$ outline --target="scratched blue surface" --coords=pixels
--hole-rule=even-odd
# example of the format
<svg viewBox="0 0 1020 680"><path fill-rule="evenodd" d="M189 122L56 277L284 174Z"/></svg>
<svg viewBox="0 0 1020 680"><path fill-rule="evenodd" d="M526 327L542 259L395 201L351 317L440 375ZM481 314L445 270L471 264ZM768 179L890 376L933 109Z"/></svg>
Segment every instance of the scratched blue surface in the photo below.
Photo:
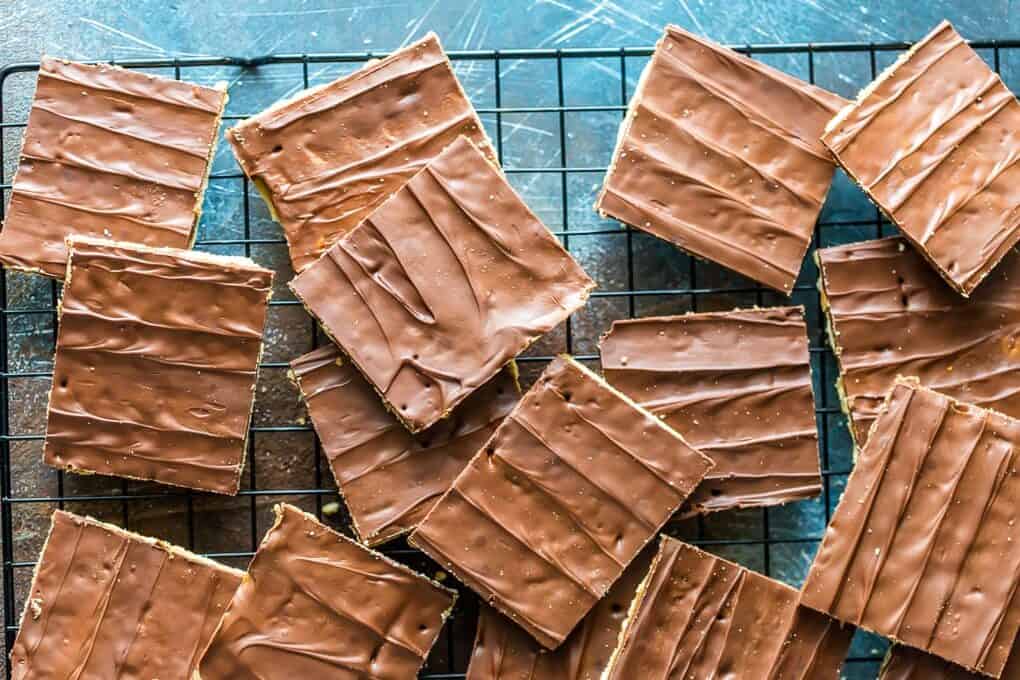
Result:
<svg viewBox="0 0 1020 680"><path fill-rule="evenodd" d="M388 51L434 29L448 49L545 48L651 45L669 21L725 43L763 43L913 40L946 17L969 39L1020 38L1020 12L1008 1L848 2L837 0L555 0L297 1L9 0L0 5L0 64L36 60L44 53L75 59L111 60L346 51ZM579 231L606 225L590 209L599 174L571 175L565 212L558 174L514 175L513 181L550 228ZM267 507L272 500L199 500L194 548L209 552L251 549L251 525L261 532L268 526ZM301 88L300 65L276 65L252 71L233 68L189 69L186 78L206 83L226 81L230 86L229 114L249 114ZM257 198L245 203L239 181L210 183L199 239L240 239L246 209L254 238L278 239L281 234ZM545 167L560 164L558 114L516 114L503 118L504 162L509 166ZM309 438L261 437L255 446L260 488L307 488L312 485ZM611 152L620 114L606 111L568 116L565 129L570 166L604 167ZM135 530L187 544L181 503L167 499L123 510L119 504L71 504L72 508L118 521L123 515ZM618 59L568 62L562 77L569 104L618 104L622 95ZM12 317L6 354L12 371L45 372L52 368L52 316ZM642 289L691 286L687 258L654 238L634 236L635 286ZM555 62L507 60L501 70L504 106L556 105ZM629 279L619 237L574 235L569 247L605 290L626 290ZM44 496L57 492L55 476L39 464L38 442L18 442L11 449L15 496ZM271 319L269 361L286 361L308 346L312 331L302 309L278 308ZM43 425L48 378L11 381L11 432L40 432ZM279 374L261 377L255 416L256 424L289 424L302 418L292 390ZM849 97L871 78L867 55L845 55L816 61L817 82ZM773 538L821 535L825 511L819 499L771 511L769 529ZM575 352L589 354L611 318L627 315L625 299L601 298L574 319ZM15 560L32 561L41 547L50 507L42 503L15 506ZM814 551L814 544L790 542L769 547L771 574L794 584L801 582ZM760 512L737 512L706 519L704 536L715 541L761 536ZM874 209L842 177L827 202L825 219L872 219ZM457 71L477 106L495 105L491 62L458 62ZM10 307L50 305L51 286L35 277L12 275L9 280ZM4 121L23 120L32 91L33 73L9 77L3 88ZM850 468L850 444L840 417L827 421L832 469ZM64 493L116 493L122 489L118 481L68 478ZM254 246L251 256L280 270L282 282L291 276L282 246ZM689 310L689 300L640 298L636 310L639 315ZM718 547L719 552L760 570L764 560L761 545ZM755 296L724 294L700 298L699 309L755 304ZM722 287L747 284L710 266L698 264L699 281ZM20 130L4 130L5 181L9 181ZM874 236L871 227L823 233L825 244ZM766 60L796 75L806 75L804 56L778 56ZM310 83L326 82L353 67L311 65ZM1018 90L1017 53L1002 56L1006 83ZM884 644L861 636L853 654L873 657ZM874 678L876 663L849 665L847 678ZM231 154L221 146L213 172L236 172ZM627 60L627 91L631 91L643 60ZM22 568L15 579L21 596L31 572ZM816 385L830 405L836 403L830 384ZM837 499L844 480L832 478L832 500ZM221 252L241 252L240 247L208 247ZM129 489L151 491L159 487L131 484ZM879 69L896 55L882 54ZM557 351L555 337L543 349ZM781 302L767 293L765 304ZM794 301L813 305L808 295ZM808 266L804 282L815 276Z"/></svg>

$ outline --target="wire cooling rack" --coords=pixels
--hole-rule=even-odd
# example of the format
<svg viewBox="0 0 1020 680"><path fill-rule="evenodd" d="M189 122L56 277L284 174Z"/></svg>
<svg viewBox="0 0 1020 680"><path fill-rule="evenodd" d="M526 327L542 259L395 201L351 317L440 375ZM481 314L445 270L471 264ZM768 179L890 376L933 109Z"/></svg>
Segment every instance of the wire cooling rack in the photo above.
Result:
<svg viewBox="0 0 1020 680"><path fill-rule="evenodd" d="M9 651L52 510L58 507L91 514L244 567L270 523L269 506L282 499L302 506L342 529L347 525L342 509L335 515L336 489L306 416L286 378L287 361L325 341L283 285L292 275L281 235L246 178L221 148L211 178L196 248L249 256L278 270L278 289L271 305L267 351L261 369L243 488L234 500L112 478L67 476L41 464L41 446L52 361L59 283L5 270L0 276L0 522L5 643ZM535 376L554 353L566 351L597 365L596 340L614 318L788 303L787 299L714 265L698 261L656 239L594 215L590 208L612 151L616 129L651 48L459 51L449 53L499 152L508 176L544 221L601 284L588 306L521 358L524 379ZM667 531L794 585L800 584L852 464L852 447L833 387L837 368L828 346L815 281L818 275L809 257L793 293L793 303L806 306L824 481L823 497L778 508L737 511L671 524ZM379 55L365 52L133 61L119 64L201 83L227 78L239 110L227 109L226 125L260 109L275 98L331 79ZM740 51L850 97L907 47L907 43L738 45ZM877 237L894 231L839 172L817 228L811 248ZM6 205L38 62L0 68L0 164ZM461 599L421 676L433 680L462 678L471 650L477 604L470 594ZM844 673L851 678L872 678L884 649L883 641L859 634ZM1009 83L1020 40L971 43ZM431 574L439 568L399 540L386 546L383 552ZM255 102L244 93L270 89L270 101Z"/></svg>

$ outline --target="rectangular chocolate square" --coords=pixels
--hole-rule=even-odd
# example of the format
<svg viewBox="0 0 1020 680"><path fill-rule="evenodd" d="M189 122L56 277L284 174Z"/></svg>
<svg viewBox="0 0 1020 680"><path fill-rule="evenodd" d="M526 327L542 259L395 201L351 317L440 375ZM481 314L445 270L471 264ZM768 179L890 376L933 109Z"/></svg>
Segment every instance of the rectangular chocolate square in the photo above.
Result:
<svg viewBox="0 0 1020 680"><path fill-rule="evenodd" d="M604 680L629 680L635 678L754 678L764 680L835 680L852 641L853 627L843 626L826 616L798 605L798 592L794 588L702 551L673 538L663 536L649 574L640 586Z"/></svg>
<svg viewBox="0 0 1020 680"><path fill-rule="evenodd" d="M12 678L84 678L107 680L122 678L191 678L199 660L233 594L242 581L243 573L159 541L89 518L58 510L53 514L51 528L33 578L32 586L10 657Z"/></svg>
<svg viewBox="0 0 1020 680"><path fill-rule="evenodd" d="M286 503L275 506L276 522L263 539L249 567L248 575L234 596L199 666L202 680L244 679L291 680L298 678L373 678L395 680L414 678L424 662L454 604L457 593L329 529L311 516Z"/></svg>
<svg viewBox="0 0 1020 680"><path fill-rule="evenodd" d="M21 155L0 240L0 262L8 267L63 278L67 259L65 238L72 235L91 236L154 246L189 248L193 241L221 117L227 98L227 92L102 64L90 66L44 56L41 63Z"/></svg>
<svg viewBox="0 0 1020 680"><path fill-rule="evenodd" d="M48 465L75 472L113 475L229 494L237 493L244 456L273 273L248 259L172 249L160 249L79 237L69 241L70 257L62 296L43 458Z"/></svg>
<svg viewBox="0 0 1020 680"><path fill-rule="evenodd" d="M838 386L845 411L851 418L855 441L862 446L880 407L898 375L917 376L923 385L968 402L994 409L1012 417L1020 416L1020 254L1011 252L985 282L980 295L966 300L949 288L917 252L897 237L817 250L822 304L829 319L829 337L841 371Z"/></svg>
<svg viewBox="0 0 1020 680"><path fill-rule="evenodd" d="M342 496L346 502L358 540L370 546L382 543L413 529L427 513L515 405L519 392L512 365L466 399L451 416L418 435L409 433L379 399L375 391L333 344L315 350L291 362L291 373L303 397Z"/></svg>
<svg viewBox="0 0 1020 680"><path fill-rule="evenodd" d="M478 117L462 89L436 35L430 32L426 37L329 84L299 93L228 130L228 137L242 170L255 182L284 231L294 268L298 273L309 266L342 235L351 230L459 136L465 135L478 145L487 158L495 162L495 154Z"/></svg>
<svg viewBox="0 0 1020 680"><path fill-rule="evenodd" d="M698 257L710 260L789 295L792 290L834 173L834 160L818 139L827 121L846 103L842 98L676 27L668 25L641 77L621 127L616 149L596 206L598 211L668 241Z"/></svg>
<svg viewBox="0 0 1020 680"><path fill-rule="evenodd" d="M546 650L518 626L490 607L481 606L476 636L466 680L539 680L600 680L616 647L620 630L639 585L646 575L655 552L654 545L648 545L628 567L607 593L577 626L564 643L554 651Z"/></svg>
<svg viewBox="0 0 1020 680"><path fill-rule="evenodd" d="M807 334L802 307L783 307L615 321L599 344L605 380L660 418L716 464L696 490L684 506L688 514L738 508L774 505L819 495L822 486Z"/></svg>
<svg viewBox="0 0 1020 680"><path fill-rule="evenodd" d="M436 423L534 341L584 304L594 283L524 203L494 165L466 138L460 137L365 220L290 283L291 288L366 377L408 429L416 433Z"/></svg>
<svg viewBox="0 0 1020 680"><path fill-rule="evenodd" d="M801 602L831 616L993 677L999 677L1020 628L1020 599L1016 596L1020 576L1020 541L1014 540L1014 524L1020 508L1020 475L1017 470L1020 421L961 402L919 386L915 380L898 379L879 413L820 546L805 583Z"/></svg>
<svg viewBox="0 0 1020 680"><path fill-rule="evenodd" d="M875 80L827 125L822 140L849 174L951 286L966 297L970 294L1020 237L1020 105L999 77L945 20Z"/></svg>
<svg viewBox="0 0 1020 680"><path fill-rule="evenodd" d="M711 462L660 421L567 356L555 359L409 538L410 543L424 551L550 650L557 647L606 593L629 564L685 500L711 467Z"/></svg>
<svg viewBox="0 0 1020 680"><path fill-rule="evenodd" d="M968 670L938 657L907 646L893 645L889 650L883 662L878 680L981 680L988 677ZM1005 680L1020 680L1020 660L1019 655L1013 654L1001 677Z"/></svg>

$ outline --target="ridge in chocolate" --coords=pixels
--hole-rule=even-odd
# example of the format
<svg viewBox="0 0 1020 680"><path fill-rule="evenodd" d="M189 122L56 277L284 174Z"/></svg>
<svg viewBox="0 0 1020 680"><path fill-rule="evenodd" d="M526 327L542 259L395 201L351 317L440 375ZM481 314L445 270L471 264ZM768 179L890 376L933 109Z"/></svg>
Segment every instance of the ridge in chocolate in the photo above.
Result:
<svg viewBox="0 0 1020 680"><path fill-rule="evenodd" d="M227 101L226 91L131 71L105 64L88 65L43 56L6 218L0 236L0 262L8 267L63 278L67 259L65 238L73 235L98 237L153 246L189 248L193 241L221 115Z"/></svg>
<svg viewBox="0 0 1020 680"><path fill-rule="evenodd" d="M640 586L622 630L619 643L603 679L610 680L729 677L768 680L836 680L851 643L853 630L822 614L798 605L798 592L791 587L664 535L650 572Z"/></svg>
<svg viewBox="0 0 1020 680"><path fill-rule="evenodd" d="M192 678L198 662L234 592L242 581L243 573L192 554L180 548L89 518L57 509L36 570L18 634L10 653L10 670L13 680L78 677L105 680L124 678Z"/></svg>
<svg viewBox="0 0 1020 680"><path fill-rule="evenodd" d="M857 444L862 446L879 409L898 374L916 376L922 384L956 398L1020 418L1020 349L1017 330L1020 326L1020 253L1011 251L981 287L981 294L966 300L951 290L916 251L899 238L888 238L817 250L816 256L820 274L821 301L829 321L829 338L840 369L838 386L844 410L850 417L851 431Z"/></svg>
<svg viewBox="0 0 1020 680"><path fill-rule="evenodd" d="M369 381L409 430L416 433L436 423L528 346L583 305L595 284L550 232L527 207L499 171L469 139L461 136L367 218L290 283L291 289Z"/></svg>
<svg viewBox="0 0 1020 680"><path fill-rule="evenodd" d="M716 464L685 505L685 514L780 504L817 496L822 489L807 332L802 306L616 320L599 344L605 380L659 417Z"/></svg>
<svg viewBox="0 0 1020 680"><path fill-rule="evenodd" d="M59 311L60 317L44 447L44 462L67 471L121 476L234 495L239 488L273 274L249 260L174 249L161 249L87 238L69 240L69 263Z"/></svg>
<svg viewBox="0 0 1020 680"><path fill-rule="evenodd" d="M830 122L821 138L847 172L953 288L967 297L1020 238L1020 104L999 77L945 20L928 35L918 42Z"/></svg>
<svg viewBox="0 0 1020 680"><path fill-rule="evenodd" d="M791 293L834 173L834 160L818 139L827 121L846 103L842 98L676 27L668 25L641 77L621 127L614 156L595 207L598 211L668 241L698 257L710 260L784 293Z"/></svg>
<svg viewBox="0 0 1020 680"><path fill-rule="evenodd" d="M1020 626L1020 601L1016 592L1020 578L1020 542L1013 539L1015 518L1020 510L1020 475L1018 471L1020 421L956 400L919 386L916 380L898 379L879 413L846 486L803 587L801 603L837 618L993 677L1000 677Z"/></svg>
<svg viewBox="0 0 1020 680"><path fill-rule="evenodd" d="M600 680L615 648L620 630L639 585L647 573L655 552L655 545L647 545L605 595L582 620L562 645L554 651L548 651L514 623L489 607L482 605L471 659L465 680L562 680L567 677L576 680Z"/></svg>
<svg viewBox="0 0 1020 680"><path fill-rule="evenodd" d="M276 521L262 541L200 664L201 680L292 680L296 678L357 677L393 680L416 677L456 600L456 593L398 563L339 534L293 506L275 505Z"/></svg>
<svg viewBox="0 0 1020 680"><path fill-rule="evenodd" d="M284 231L294 268L298 273L310 265L341 236L351 230L459 136L468 136L493 163L496 157L479 118L462 89L435 33L430 33L422 39L329 84L301 92L289 101L281 102L228 130L228 138L243 172L255 182Z"/></svg>
<svg viewBox="0 0 1020 680"><path fill-rule="evenodd" d="M519 393L513 364L462 402L451 416L418 435L411 435L382 403L373 389L334 344L329 344L291 361L291 374L301 393L329 464L352 519L355 532L361 542L373 547L414 529L516 403Z"/></svg>
<svg viewBox="0 0 1020 680"><path fill-rule="evenodd" d="M713 464L680 436L568 356L553 361L409 538L409 543L422 550L549 649L557 648L606 593L626 568L691 493Z"/></svg>

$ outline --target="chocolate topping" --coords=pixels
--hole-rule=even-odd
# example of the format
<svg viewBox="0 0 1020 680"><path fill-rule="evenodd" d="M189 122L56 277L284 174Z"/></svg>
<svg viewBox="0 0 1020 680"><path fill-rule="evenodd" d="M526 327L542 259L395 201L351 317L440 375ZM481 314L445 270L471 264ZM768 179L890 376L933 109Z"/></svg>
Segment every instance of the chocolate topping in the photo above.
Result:
<svg viewBox="0 0 1020 680"><path fill-rule="evenodd" d="M665 523L704 476L712 463L651 414L639 409L595 375L566 356L555 359L408 540L428 554L548 648L556 648L606 593L642 548Z"/></svg>
<svg viewBox="0 0 1020 680"><path fill-rule="evenodd" d="M105 65L85 65L44 57L40 66L37 88L26 129L23 149L0 242L0 262L9 267L64 277L67 257L65 238L70 235L95 236L148 245L188 248L192 242L221 113L227 98L226 92Z"/></svg>
<svg viewBox="0 0 1020 680"><path fill-rule="evenodd" d="M969 671L938 657L907 646L894 645L889 651L883 663L878 680L980 680L986 676ZM1010 663L1001 676L1006 680L1020 680L1020 664Z"/></svg>
<svg viewBox="0 0 1020 680"><path fill-rule="evenodd" d="M333 531L291 505L275 505L276 522L264 538L249 567L248 574L230 604L200 664L201 680L292 680L296 678L358 677L379 680L409 680L416 677L454 604L456 593Z"/></svg>
<svg viewBox="0 0 1020 680"><path fill-rule="evenodd" d="M834 161L818 140L826 122L847 102L839 97L674 26L668 26L645 70L629 107L607 177L596 206L599 211L669 241L695 255L720 264L787 294L792 290L833 175Z"/></svg>
<svg viewBox="0 0 1020 680"><path fill-rule="evenodd" d="M512 370L508 368L465 400L451 416L418 435L411 435L384 406L373 389L335 346L329 344L291 362L292 374L301 391L339 488L346 502L359 540L369 545L379 544L413 529L432 507L516 403L519 391Z"/></svg>
<svg viewBox="0 0 1020 680"><path fill-rule="evenodd" d="M69 242L70 262L62 299L44 453L46 464L72 471L115 475L231 494L238 490L273 273L248 260L173 249L159 249L78 237Z"/></svg>
<svg viewBox="0 0 1020 680"><path fill-rule="evenodd" d="M663 537L650 573L640 587L608 671L603 677L607 680L666 680L672 678L742 678L766 680L835 680L850 645L853 630L797 604L797 590L669 537Z"/></svg>
<svg viewBox="0 0 1020 680"><path fill-rule="evenodd" d="M87 678L101 680L135 678L190 679L201 655L244 574L170 545L88 518L58 510L53 514L51 530L38 565L9 662L13 680L41 680L53 678Z"/></svg>
<svg viewBox="0 0 1020 680"><path fill-rule="evenodd" d="M822 139L851 176L952 286L965 296L970 294L1020 237L1020 105L998 76L945 20L866 89L828 125Z"/></svg>
<svg viewBox="0 0 1020 680"><path fill-rule="evenodd" d="M1000 674L1020 626L1020 599L1016 596L1020 577L1020 541L1013 540L1015 518L1020 510L1020 472L1018 468L1020 421L961 402L918 386L915 381L898 380L880 411L827 530L803 588L802 603L843 620L997 678Z"/></svg>
<svg viewBox="0 0 1020 680"><path fill-rule="evenodd" d="M449 147L367 219L328 250L326 254L291 282L291 288L384 398L392 410L411 431L421 431L439 420L531 343L583 305L594 283L526 206L503 177L468 139L461 137Z"/></svg>
<svg viewBox="0 0 1020 680"><path fill-rule="evenodd" d="M419 41L330 84L305 91L292 100L278 104L229 130L228 137L243 171L260 185L273 213L284 229L295 271L304 270L341 236L352 229L460 135L469 136L494 163L496 158L479 119L462 90L436 36L431 33Z"/></svg>
<svg viewBox="0 0 1020 680"><path fill-rule="evenodd" d="M601 342L602 365L607 380L684 436L689 443L714 461L714 467L684 506L689 513L778 504L819 495L821 482L807 335L801 306L616 321Z"/></svg>
<svg viewBox="0 0 1020 680"><path fill-rule="evenodd" d="M474 647L465 680L599 680L617 644L619 632L640 583L647 573L656 549L649 544L632 562L608 592L578 625L562 645L554 651L546 651L530 636L509 620L491 608L482 605Z"/></svg>
<svg viewBox="0 0 1020 680"><path fill-rule="evenodd" d="M881 404L898 374L918 376L922 384L948 395L1020 418L1020 253L1010 253L982 286L981 295L965 300L948 288L921 256L901 239L892 238L853 244L817 251L823 297L830 323L830 335L840 367L840 387L858 444L862 444Z"/></svg>

